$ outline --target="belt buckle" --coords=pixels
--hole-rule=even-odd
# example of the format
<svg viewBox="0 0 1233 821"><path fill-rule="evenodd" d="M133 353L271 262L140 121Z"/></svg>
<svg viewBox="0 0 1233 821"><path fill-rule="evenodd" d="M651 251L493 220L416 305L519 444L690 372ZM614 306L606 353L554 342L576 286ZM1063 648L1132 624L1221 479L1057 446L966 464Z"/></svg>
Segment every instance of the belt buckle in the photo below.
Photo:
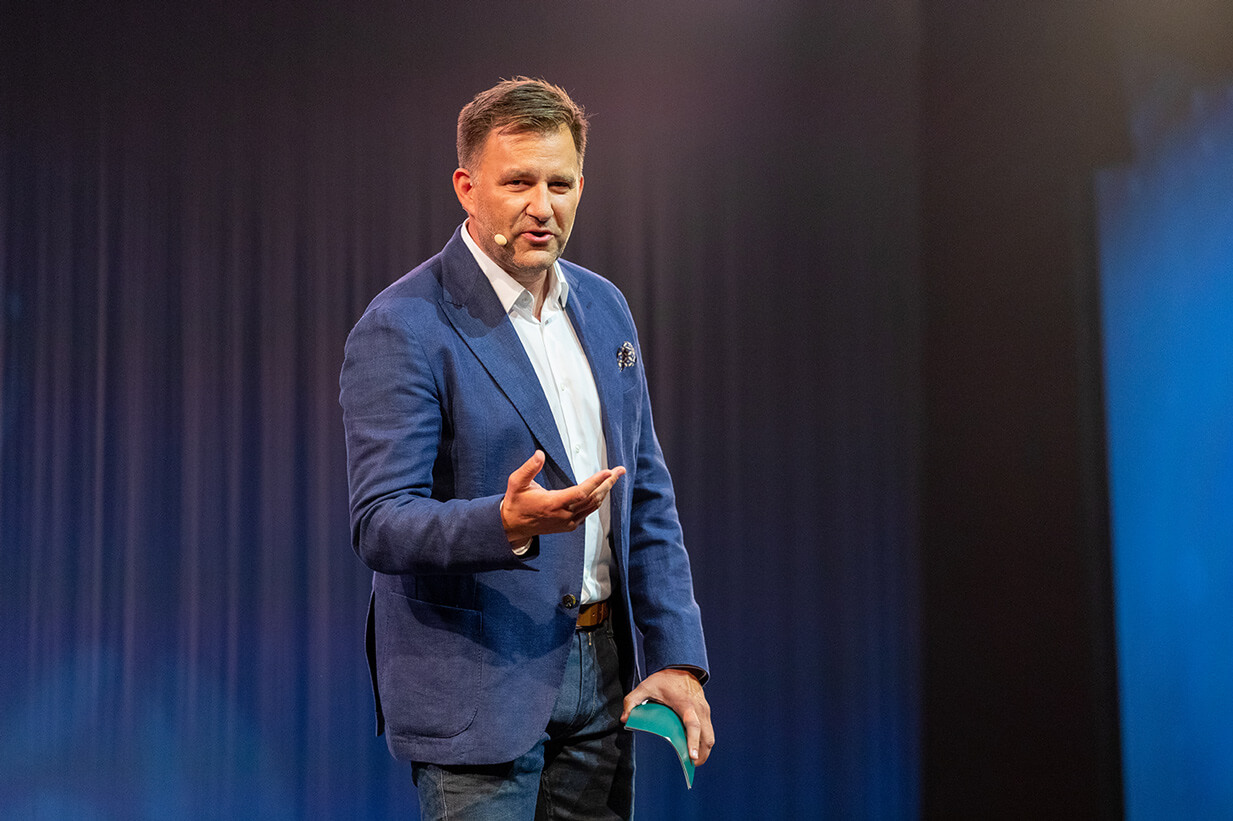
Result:
<svg viewBox="0 0 1233 821"><path fill-rule="evenodd" d="M588 630L600 626L606 619L608 615L608 605L607 601L602 601L589 604L580 609L579 615L576 621L576 629L584 629Z"/></svg>

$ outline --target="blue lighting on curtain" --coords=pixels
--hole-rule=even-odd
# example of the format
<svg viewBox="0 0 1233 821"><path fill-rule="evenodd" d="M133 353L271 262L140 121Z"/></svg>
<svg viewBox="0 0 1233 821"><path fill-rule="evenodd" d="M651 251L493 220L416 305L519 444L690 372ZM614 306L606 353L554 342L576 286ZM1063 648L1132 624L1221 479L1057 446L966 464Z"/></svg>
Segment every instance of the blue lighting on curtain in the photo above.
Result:
<svg viewBox="0 0 1233 821"><path fill-rule="evenodd" d="M1104 172L1098 177L1111 495L1126 805L1129 819L1233 819L1233 483L1233 88L1193 90L1182 84L1175 93L1153 92L1136 113L1137 160L1132 166Z"/></svg>

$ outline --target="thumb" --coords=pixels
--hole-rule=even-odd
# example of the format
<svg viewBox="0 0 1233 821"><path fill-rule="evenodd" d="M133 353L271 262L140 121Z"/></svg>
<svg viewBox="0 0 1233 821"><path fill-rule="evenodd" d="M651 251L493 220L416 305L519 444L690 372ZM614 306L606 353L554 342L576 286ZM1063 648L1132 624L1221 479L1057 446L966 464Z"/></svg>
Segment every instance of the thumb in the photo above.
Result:
<svg viewBox="0 0 1233 821"><path fill-rule="evenodd" d="M634 693L631 693L626 695L623 701L623 711L620 720L623 723L627 721L633 708L642 702L642 698Z"/></svg>
<svg viewBox="0 0 1233 821"><path fill-rule="evenodd" d="M531 457L511 474L509 478L509 484L512 489L520 489L529 486L542 468L545 460L544 452L537 449Z"/></svg>

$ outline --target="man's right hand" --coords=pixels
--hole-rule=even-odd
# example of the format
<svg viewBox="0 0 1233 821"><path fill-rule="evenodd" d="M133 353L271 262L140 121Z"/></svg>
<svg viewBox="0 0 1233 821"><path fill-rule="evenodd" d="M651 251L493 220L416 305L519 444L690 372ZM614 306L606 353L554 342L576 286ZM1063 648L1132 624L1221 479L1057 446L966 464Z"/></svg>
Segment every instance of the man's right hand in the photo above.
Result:
<svg viewBox="0 0 1233 821"><path fill-rule="evenodd" d="M623 466L602 470L575 486L559 490L546 490L534 480L544 466L545 456L541 450L536 450L532 457L510 475L505 496L501 504L502 523L511 544L516 547L525 545L533 536L573 531L592 513L598 509L615 483L626 471Z"/></svg>

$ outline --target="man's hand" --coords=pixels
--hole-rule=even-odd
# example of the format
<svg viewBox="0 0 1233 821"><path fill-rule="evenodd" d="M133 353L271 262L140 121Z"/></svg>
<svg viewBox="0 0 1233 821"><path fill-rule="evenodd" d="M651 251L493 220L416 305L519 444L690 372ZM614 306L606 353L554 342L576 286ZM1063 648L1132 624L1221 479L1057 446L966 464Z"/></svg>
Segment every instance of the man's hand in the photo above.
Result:
<svg viewBox="0 0 1233 821"><path fill-rule="evenodd" d="M702 685L691 672L681 669L667 668L656 672L649 676L624 698L622 722L627 720L632 709L648 699L665 704L676 712L684 724L689 754L695 765L701 765L706 761L715 742L715 736L711 721L709 705L704 695Z"/></svg>
<svg viewBox="0 0 1233 821"><path fill-rule="evenodd" d="M598 509L617 480L627 472L623 466L602 470L575 486L550 492L533 480L543 467L546 455L537 449L530 459L512 473L508 480L506 494L501 504L501 519L510 543L516 547L525 544L536 535L574 531L593 512Z"/></svg>

